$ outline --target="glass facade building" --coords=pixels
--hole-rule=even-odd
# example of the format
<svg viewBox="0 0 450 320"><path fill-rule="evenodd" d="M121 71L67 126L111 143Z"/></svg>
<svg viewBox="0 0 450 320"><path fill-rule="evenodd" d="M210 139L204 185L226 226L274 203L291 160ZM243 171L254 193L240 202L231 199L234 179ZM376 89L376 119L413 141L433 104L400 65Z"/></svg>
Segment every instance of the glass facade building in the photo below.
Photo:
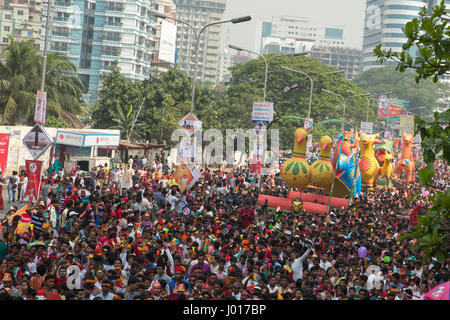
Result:
<svg viewBox="0 0 450 320"><path fill-rule="evenodd" d="M375 67L383 66L387 64L396 64L392 61L387 61L384 65L379 64L373 51L377 45L381 44L383 49L392 49L393 52L401 52L403 44L407 42L402 30L408 22L415 18L419 18L419 13L423 7L430 9L441 1L439 0L366 0L366 12L364 28L363 47L363 71ZM416 49L412 48L409 53L415 56ZM446 0L447 7L450 7L450 0Z"/></svg>
<svg viewBox="0 0 450 320"><path fill-rule="evenodd" d="M153 0L68 0L53 2L51 13L51 23L49 39L49 50L66 53L71 61L79 68L78 75L84 86L85 99L92 104L98 100L98 91L102 84L102 74L109 72L107 68L116 62L121 69L122 74L126 77L133 80L144 80L150 76L154 45L155 19L150 13L156 8ZM47 5L43 6L42 28L46 26ZM43 51L45 32L41 32L41 50Z"/></svg>

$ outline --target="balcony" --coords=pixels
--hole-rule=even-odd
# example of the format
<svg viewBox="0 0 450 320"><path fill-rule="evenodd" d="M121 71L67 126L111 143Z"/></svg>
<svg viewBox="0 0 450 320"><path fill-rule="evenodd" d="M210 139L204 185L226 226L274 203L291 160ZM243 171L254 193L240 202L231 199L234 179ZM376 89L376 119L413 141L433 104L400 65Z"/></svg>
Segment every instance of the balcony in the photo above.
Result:
<svg viewBox="0 0 450 320"><path fill-rule="evenodd" d="M74 4L72 3L74 2L68 2L56 1L54 4L54 6L61 6L68 7Z"/></svg>
<svg viewBox="0 0 450 320"><path fill-rule="evenodd" d="M120 52L108 52L102 51L102 55L111 56L120 56Z"/></svg>
<svg viewBox="0 0 450 320"><path fill-rule="evenodd" d="M123 39L120 37L114 37L110 36L106 36L102 38L102 40L111 41L120 41Z"/></svg>
<svg viewBox="0 0 450 320"><path fill-rule="evenodd" d="M109 11L122 12L124 11L124 8L122 7L109 6L105 6L105 11Z"/></svg>
<svg viewBox="0 0 450 320"><path fill-rule="evenodd" d="M107 21L105 24L105 26L109 26L122 27L123 25L123 23L119 22L111 22Z"/></svg>
<svg viewBox="0 0 450 320"><path fill-rule="evenodd" d="M70 50L69 49L68 47L56 46L51 46L51 50L54 51L62 51L66 52Z"/></svg>
<svg viewBox="0 0 450 320"><path fill-rule="evenodd" d="M54 17L53 20L56 21L60 21L65 22L69 21L70 18L68 17Z"/></svg>
<svg viewBox="0 0 450 320"><path fill-rule="evenodd" d="M70 34L66 32L57 32L53 31L52 34L53 36L68 37L69 37Z"/></svg>

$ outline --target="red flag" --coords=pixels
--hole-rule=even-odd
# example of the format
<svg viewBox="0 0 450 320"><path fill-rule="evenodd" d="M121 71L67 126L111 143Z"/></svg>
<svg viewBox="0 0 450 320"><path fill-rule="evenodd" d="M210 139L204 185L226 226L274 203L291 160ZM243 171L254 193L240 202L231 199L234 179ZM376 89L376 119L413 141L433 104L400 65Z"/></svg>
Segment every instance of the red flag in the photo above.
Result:
<svg viewBox="0 0 450 320"><path fill-rule="evenodd" d="M24 197L28 195L31 203L34 197L37 201L39 197L41 182L42 170L42 166L43 162L38 160L25 160L26 164L26 168L28 180L27 186Z"/></svg>
<svg viewBox="0 0 450 320"><path fill-rule="evenodd" d="M0 164L1 178L2 178L6 177L6 171L8 155L9 145L10 134L8 133L0 133Z"/></svg>

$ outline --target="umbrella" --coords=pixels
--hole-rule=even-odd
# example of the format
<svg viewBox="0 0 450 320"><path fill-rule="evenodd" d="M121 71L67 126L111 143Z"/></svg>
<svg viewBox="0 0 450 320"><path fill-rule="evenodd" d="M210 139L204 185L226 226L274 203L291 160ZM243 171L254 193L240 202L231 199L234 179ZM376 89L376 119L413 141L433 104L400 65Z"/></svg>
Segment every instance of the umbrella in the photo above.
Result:
<svg viewBox="0 0 450 320"><path fill-rule="evenodd" d="M450 282L446 282L436 286L431 290L424 296L424 300L450 300Z"/></svg>
<svg viewBox="0 0 450 320"><path fill-rule="evenodd" d="M29 249L34 246L42 246L46 247L46 246L43 242L39 241L35 241L33 242L29 244L28 244L27 248Z"/></svg>

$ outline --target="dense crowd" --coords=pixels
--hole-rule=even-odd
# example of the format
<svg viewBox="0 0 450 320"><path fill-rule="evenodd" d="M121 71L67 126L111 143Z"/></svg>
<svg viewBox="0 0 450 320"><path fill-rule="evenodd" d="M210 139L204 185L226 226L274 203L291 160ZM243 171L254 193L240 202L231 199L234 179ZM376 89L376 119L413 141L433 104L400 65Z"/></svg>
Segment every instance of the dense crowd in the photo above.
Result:
<svg viewBox="0 0 450 320"><path fill-rule="evenodd" d="M397 241L400 235L410 230L410 210L418 207L421 215L430 205L423 191L409 204L408 197L422 189L418 183L398 183L395 190L377 189L366 191L347 209L333 208L329 214L322 215L302 213L298 215L256 206L258 191L257 175L248 168L235 168L229 172L204 169L200 181L182 195L173 180L170 169L158 160L150 164L145 158L133 158L125 165L112 169L106 164L92 169L88 176L81 175L76 167L65 177L64 172L50 169L43 182L41 198L37 205L29 208L24 215L4 220L0 234L0 299L51 300L282 300L420 300L432 287L449 280L449 264L438 264L435 259L423 261L423 254L411 252L412 239ZM279 173L273 176L265 176L262 185L262 193L285 197L287 190ZM431 193L448 188L449 167L438 161L434 185L427 191ZM20 232L24 217L31 219L32 227ZM12 216L19 208L12 207L6 217ZM367 250L363 258L358 255L362 246ZM24 177L18 177L18 184L23 184ZM182 210L185 204L190 210Z"/></svg>

